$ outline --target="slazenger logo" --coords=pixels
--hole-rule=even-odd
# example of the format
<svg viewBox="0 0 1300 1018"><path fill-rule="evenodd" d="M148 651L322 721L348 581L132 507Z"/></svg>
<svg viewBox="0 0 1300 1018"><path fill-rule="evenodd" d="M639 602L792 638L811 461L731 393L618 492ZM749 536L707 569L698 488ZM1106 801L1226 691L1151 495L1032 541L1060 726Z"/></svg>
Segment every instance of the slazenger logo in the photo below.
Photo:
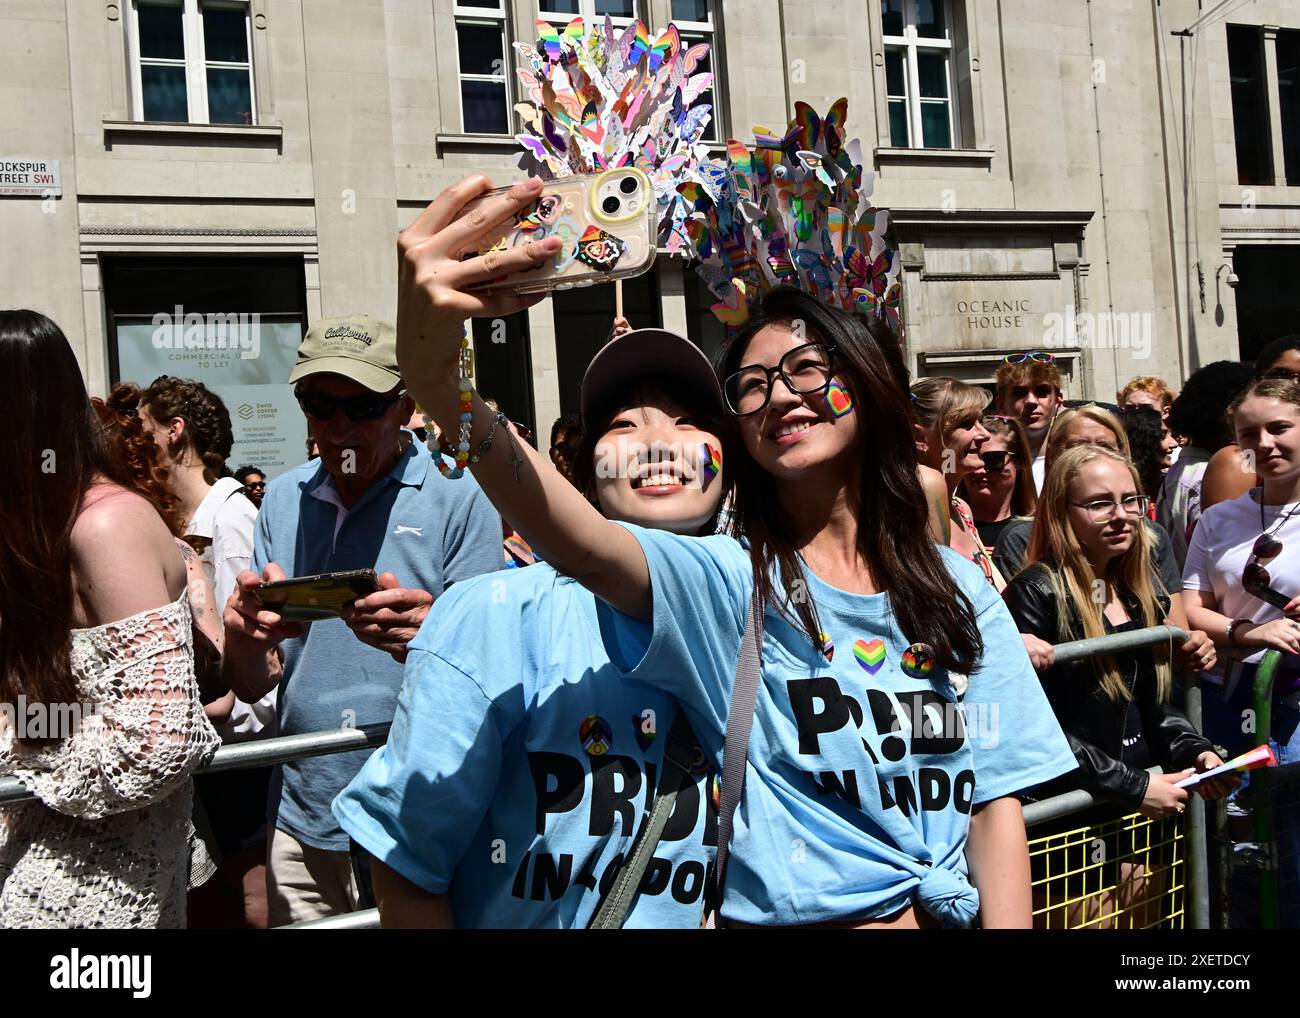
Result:
<svg viewBox="0 0 1300 1018"><path fill-rule="evenodd" d="M418 537L422 537L422 528L411 527L403 525L397 525L393 536L404 534L412 534Z"/></svg>
<svg viewBox="0 0 1300 1018"><path fill-rule="evenodd" d="M78 949L73 948L69 955L54 955L51 960L50 986L54 989L130 989L133 997L139 999L148 998L151 994L151 955L81 955Z"/></svg>

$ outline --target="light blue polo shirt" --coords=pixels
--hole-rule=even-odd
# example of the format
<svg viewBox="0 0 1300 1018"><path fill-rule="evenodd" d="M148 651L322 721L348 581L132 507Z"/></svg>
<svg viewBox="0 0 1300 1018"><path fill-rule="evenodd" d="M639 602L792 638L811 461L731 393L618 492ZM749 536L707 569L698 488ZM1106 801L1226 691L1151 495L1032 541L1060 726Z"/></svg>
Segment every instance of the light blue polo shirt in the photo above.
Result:
<svg viewBox="0 0 1300 1018"><path fill-rule="evenodd" d="M434 466L431 452L414 440L387 476L372 487L340 520L328 472L319 461L309 461L270 482L257 518L252 568L260 573L268 562L277 562L289 577L365 568L393 572L403 587L428 590L437 599L451 583L502 568L500 516L471 476L449 481ZM307 623L305 636L283 642L284 675L278 691L280 734L289 735L392 721L404 667L384 651L363 644L340 619ZM269 820L301 842L321 849L347 851L348 838L331 815L330 802L365 763L369 750L293 761L277 768L268 803Z"/></svg>
<svg viewBox="0 0 1300 1018"><path fill-rule="evenodd" d="M583 928L615 880L645 822L664 777L665 747L680 708L670 696L648 684L622 679L605 646L631 634L601 633L594 595L545 564L460 583L434 607L411 646L392 734L333 803L335 814L349 834L378 859L430 893L450 895L457 925L466 928ZM628 928L698 928L716 847L716 772L701 756L689 782L683 785L628 914ZM626 656L645 653L644 640L622 646Z"/></svg>

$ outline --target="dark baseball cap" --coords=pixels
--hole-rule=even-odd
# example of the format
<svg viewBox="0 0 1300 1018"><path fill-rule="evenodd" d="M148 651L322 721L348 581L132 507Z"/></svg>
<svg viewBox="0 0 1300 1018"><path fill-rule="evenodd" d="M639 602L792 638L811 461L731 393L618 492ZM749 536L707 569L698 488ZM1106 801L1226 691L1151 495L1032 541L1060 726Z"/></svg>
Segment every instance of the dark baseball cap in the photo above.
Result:
<svg viewBox="0 0 1300 1018"><path fill-rule="evenodd" d="M651 376L669 376L715 400L720 410L724 405L720 386L712 366L705 354L689 340L673 332L656 328L645 328L626 333L612 340L599 350L588 366L581 388L581 416L585 427L601 407L603 400L629 382Z"/></svg>

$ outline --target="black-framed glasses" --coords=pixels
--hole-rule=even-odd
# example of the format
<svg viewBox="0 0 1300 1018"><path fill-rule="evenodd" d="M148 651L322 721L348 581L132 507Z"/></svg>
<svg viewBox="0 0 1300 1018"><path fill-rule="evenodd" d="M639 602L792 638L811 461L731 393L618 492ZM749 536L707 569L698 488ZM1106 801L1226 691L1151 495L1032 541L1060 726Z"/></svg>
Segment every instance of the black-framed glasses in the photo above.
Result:
<svg viewBox="0 0 1300 1018"><path fill-rule="evenodd" d="M827 391L833 377L834 347L814 341L792 349L784 355L776 366L750 365L742 367L727 378L724 384L724 394L729 410L738 417L751 415L764 409L770 402L775 378L779 375L790 391L800 395Z"/></svg>
<svg viewBox="0 0 1300 1018"><path fill-rule="evenodd" d="M1110 522L1118 513L1121 508L1127 515L1144 516L1151 501L1149 496L1135 494L1119 499L1098 499L1083 503L1069 503L1070 505L1087 510L1094 523L1102 524Z"/></svg>
<svg viewBox="0 0 1300 1018"><path fill-rule="evenodd" d="M360 423L378 420L388 409L405 395L404 389L394 393L366 395L342 398L304 391L295 388L295 396L302 410L308 415L321 421L330 420L340 409L353 422Z"/></svg>
<svg viewBox="0 0 1300 1018"><path fill-rule="evenodd" d="M985 471L992 473L1000 473L1009 463L1014 461L1016 457L1014 450L999 450L979 453Z"/></svg>
<svg viewBox="0 0 1300 1018"><path fill-rule="evenodd" d="M266 481L259 481L257 482L246 482L244 487L251 490L264 490L266 487Z"/></svg>
<svg viewBox="0 0 1300 1018"><path fill-rule="evenodd" d="M1050 364L1056 360L1052 353L1033 351L1008 354L1004 358L1004 363L1016 365L1031 362Z"/></svg>

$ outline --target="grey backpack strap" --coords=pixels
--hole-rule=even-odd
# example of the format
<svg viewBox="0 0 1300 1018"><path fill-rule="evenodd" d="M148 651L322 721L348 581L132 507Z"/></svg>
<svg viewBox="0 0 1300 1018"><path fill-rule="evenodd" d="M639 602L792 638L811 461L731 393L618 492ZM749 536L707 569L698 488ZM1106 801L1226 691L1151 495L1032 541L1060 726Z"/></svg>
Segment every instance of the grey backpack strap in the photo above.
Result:
<svg viewBox="0 0 1300 1018"><path fill-rule="evenodd" d="M719 801L714 907L705 917L705 928L714 928L721 908L734 814L743 792L748 746L753 723L760 675L763 620L756 589L751 600L740 650L740 656L728 712L723 761L723 773Z"/></svg>
<svg viewBox="0 0 1300 1018"><path fill-rule="evenodd" d="M590 929L622 929L664 829L672 813L678 793L690 780L690 772L698 750L698 742L683 710L679 708L665 747L662 778L648 818L628 857L622 864L610 889L593 914L588 924Z"/></svg>

